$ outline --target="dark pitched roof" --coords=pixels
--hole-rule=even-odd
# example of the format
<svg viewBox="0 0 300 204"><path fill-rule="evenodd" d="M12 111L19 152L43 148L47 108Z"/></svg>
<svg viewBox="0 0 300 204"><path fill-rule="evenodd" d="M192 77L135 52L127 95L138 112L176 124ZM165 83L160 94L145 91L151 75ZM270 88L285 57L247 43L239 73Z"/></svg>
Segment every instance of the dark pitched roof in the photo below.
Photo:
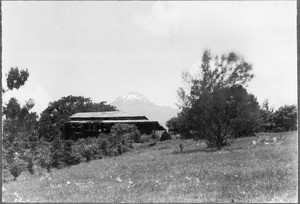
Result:
<svg viewBox="0 0 300 204"><path fill-rule="evenodd" d="M136 115L126 113L119 111L108 111L104 112L83 112L77 113L73 115L70 117L71 121L80 120L147 120L149 119L144 116Z"/></svg>

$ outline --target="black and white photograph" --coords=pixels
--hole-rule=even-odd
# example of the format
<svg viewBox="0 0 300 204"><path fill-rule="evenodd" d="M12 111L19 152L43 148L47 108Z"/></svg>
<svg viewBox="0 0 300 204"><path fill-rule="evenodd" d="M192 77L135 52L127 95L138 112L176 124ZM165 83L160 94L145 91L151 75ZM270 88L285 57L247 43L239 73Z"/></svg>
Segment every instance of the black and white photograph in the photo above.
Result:
<svg viewBox="0 0 300 204"><path fill-rule="evenodd" d="M30 202L34 203L208 203L298 203L298 100L297 73L297 0L259 1L204 1L80 1L1 1L1 100L2 174L2 203Z"/></svg>

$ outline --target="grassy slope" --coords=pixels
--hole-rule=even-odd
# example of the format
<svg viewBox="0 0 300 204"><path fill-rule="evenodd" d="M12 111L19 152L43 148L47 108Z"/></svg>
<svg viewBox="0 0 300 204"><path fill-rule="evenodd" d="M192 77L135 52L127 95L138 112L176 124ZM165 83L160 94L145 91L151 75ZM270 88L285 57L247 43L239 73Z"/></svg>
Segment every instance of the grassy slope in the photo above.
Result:
<svg viewBox="0 0 300 204"><path fill-rule="evenodd" d="M221 151L208 150L201 144L191 140L175 140L160 142L150 148L140 148L117 157L103 159L81 164L60 170L53 170L50 174L42 173L42 175L27 176L23 175L15 182L4 184L3 201L35 201L44 202L48 201L57 202L67 201L72 202L297 202L297 187L298 140L296 132L272 134L268 136L276 137L287 136L284 141L271 144L252 144L253 140L257 140L257 137L244 138L236 140L232 145L225 148ZM181 141L184 145L185 151L180 154L178 145Z"/></svg>

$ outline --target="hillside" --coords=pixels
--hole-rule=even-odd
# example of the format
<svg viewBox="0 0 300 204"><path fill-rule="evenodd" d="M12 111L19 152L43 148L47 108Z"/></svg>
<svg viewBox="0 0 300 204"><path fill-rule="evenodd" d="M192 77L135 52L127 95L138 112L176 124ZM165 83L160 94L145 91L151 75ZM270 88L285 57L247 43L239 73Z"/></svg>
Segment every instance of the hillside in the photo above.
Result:
<svg viewBox="0 0 300 204"><path fill-rule="evenodd" d="M166 128L166 121L175 116L179 111L179 110L166 106L159 106L151 102L144 96L139 93L135 92L131 92L127 94L128 95L118 97L116 100L111 103L111 105L116 106L118 110L132 114L144 115L145 116L150 120L155 120L159 122L160 124Z"/></svg>
<svg viewBox="0 0 300 204"><path fill-rule="evenodd" d="M207 148L205 144L200 141L174 139L169 141L159 142L155 146L141 145L136 149L117 157L101 159L59 170L55 170L48 174L43 172L38 175L30 176L26 174L21 175L16 182L5 183L2 189L3 201L10 202L26 201L37 202L193 202L197 203L204 202L297 202L297 166L298 160L297 139L297 132L289 132L287 133L276 133L262 134L258 137L252 137L237 139L229 146L220 151ZM185 151L180 152L178 146L182 142ZM258 142L269 137L273 142Z"/></svg>

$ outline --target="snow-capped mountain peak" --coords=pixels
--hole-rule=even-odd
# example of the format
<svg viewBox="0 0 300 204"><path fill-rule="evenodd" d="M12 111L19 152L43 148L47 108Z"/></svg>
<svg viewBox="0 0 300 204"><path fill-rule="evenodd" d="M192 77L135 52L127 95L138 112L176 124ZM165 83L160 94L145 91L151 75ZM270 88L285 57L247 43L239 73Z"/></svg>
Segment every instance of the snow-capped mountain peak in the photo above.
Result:
<svg viewBox="0 0 300 204"><path fill-rule="evenodd" d="M118 97L116 100L119 101L136 101L145 102L149 102L149 100L144 96L137 92L129 92L127 95Z"/></svg>
<svg viewBox="0 0 300 204"><path fill-rule="evenodd" d="M111 105L115 106L118 110L131 114L140 115L146 116L149 120L155 120L165 127L166 127L166 121L173 117L175 117L179 110L171 108L171 107L164 106L160 106L156 105L148 100L147 98L139 93L135 92L131 92L127 94L128 95L118 97L115 101L110 104Z"/></svg>

